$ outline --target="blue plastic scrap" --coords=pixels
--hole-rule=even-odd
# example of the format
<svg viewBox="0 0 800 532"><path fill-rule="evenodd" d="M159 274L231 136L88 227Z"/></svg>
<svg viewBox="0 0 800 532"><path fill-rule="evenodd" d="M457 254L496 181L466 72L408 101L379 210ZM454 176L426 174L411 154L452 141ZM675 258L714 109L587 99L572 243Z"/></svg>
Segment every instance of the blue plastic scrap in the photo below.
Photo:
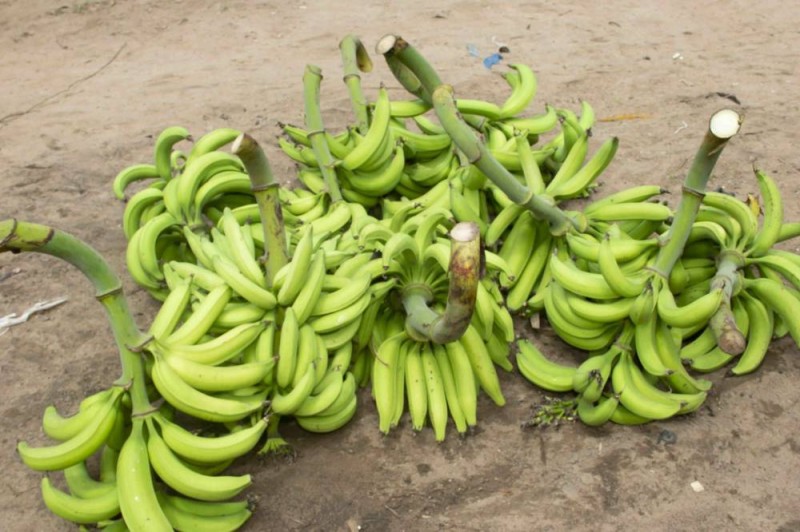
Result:
<svg viewBox="0 0 800 532"><path fill-rule="evenodd" d="M477 48L474 44L469 43L468 45L467 43L467 50L469 55L473 57L479 58L481 56L480 55Z"/></svg>
<svg viewBox="0 0 800 532"><path fill-rule="evenodd" d="M487 69L491 69L495 65L501 62L503 58L499 53L495 53L483 59L483 64Z"/></svg>

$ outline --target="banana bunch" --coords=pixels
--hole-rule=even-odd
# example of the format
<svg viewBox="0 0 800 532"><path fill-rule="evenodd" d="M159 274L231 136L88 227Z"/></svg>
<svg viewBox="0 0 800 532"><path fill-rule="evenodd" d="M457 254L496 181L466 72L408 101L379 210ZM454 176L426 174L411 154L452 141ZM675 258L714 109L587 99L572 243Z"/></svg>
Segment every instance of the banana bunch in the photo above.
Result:
<svg viewBox="0 0 800 532"><path fill-rule="evenodd" d="M609 421L625 424L635 424L692 412L704 402L712 383L693 374L711 373L732 363L731 373L737 375L753 372L765 358L772 338L790 334L799 344L800 338L795 311L800 311L800 260L797 255L773 246L797 235L797 224L783 222L783 208L776 183L766 173L755 171L762 199L752 196L745 202L723 192L705 192L681 254L667 278L652 275L656 255L666 236L665 217L640 215L592 222L594 228L608 231L598 240L590 233L566 235L563 248L560 242L549 263L550 280L541 299L550 325L565 342L593 354L578 366L549 360L531 342L520 342L516 361L522 374L532 383L551 391L577 393L577 416L590 426ZM659 192L658 187L637 187L591 203L584 211L589 219L597 209L652 200ZM647 222L647 233L637 228ZM639 209L630 207L622 215Z"/></svg>
<svg viewBox="0 0 800 532"><path fill-rule="evenodd" d="M414 430L420 431L429 419L437 441L445 439L448 416L452 418L459 433L464 433L476 424L477 391L482 388L498 406L505 403L494 365L510 371L513 367L509 359L509 346L514 337L513 320L503 304L502 295L491 277L499 275L503 267L502 259L491 253L486 256L487 275L477 286L474 309L458 338L441 343L428 338L413 326L417 309L407 306L412 294L418 294L431 317L445 314L450 293L448 273L452 276L452 244L444 236L453 227L452 212L434 203L424 208L421 202L407 200L391 216L380 220L372 218L363 219L353 240L360 252L340 266L335 275L350 275L356 271L368 278L385 279L373 286L384 286L382 298L366 309L361 327L356 336L354 347L360 355L354 362L353 371L357 380L369 380L379 416L379 429L385 434L400 422L407 405Z"/></svg>

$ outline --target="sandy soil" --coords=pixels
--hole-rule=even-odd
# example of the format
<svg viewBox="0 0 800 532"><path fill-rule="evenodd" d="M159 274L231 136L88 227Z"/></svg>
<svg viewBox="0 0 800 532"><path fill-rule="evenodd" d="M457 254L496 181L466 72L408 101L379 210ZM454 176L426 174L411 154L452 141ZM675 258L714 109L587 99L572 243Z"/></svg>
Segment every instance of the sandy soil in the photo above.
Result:
<svg viewBox="0 0 800 532"><path fill-rule="evenodd" d="M370 49L383 33L398 32L419 47L461 95L503 101L506 85L466 51L471 43L486 57L502 43L511 49L505 60L531 64L539 75L538 108L549 102L577 109L579 98L590 100L601 119L635 114L639 118L599 122L595 138L619 135L621 147L605 178L606 190L648 182L662 183L675 193L711 112L733 104L747 115L743 129L720 160L714 183L741 194L757 190L749 167L755 160L781 182L790 219L799 220L800 160L795 149L799 119L800 11L774 0L651 3L625 0L591 3L452 1L365 2L343 1L325 8L303 1L18 1L0 1L0 219L15 217L55 225L92 243L124 275L124 239L120 225L123 206L112 197L110 180L121 167L150 159L153 136L168 125L181 124L197 134L225 125L248 130L269 147L275 169L289 181L292 167L274 143L277 120L301 121L301 75L307 61L324 70L323 103L327 124L337 127L351 120L341 77L337 41L348 32L359 34ZM798 348L786 341L776 343L760 372L746 378L713 377L717 384L707 407L691 417L635 428L570 426L528 432L518 427L544 395L517 375L502 375L509 405L500 410L484 400L480 406L481 432L463 441L453 436L438 446L429 430L414 436L407 424L384 439L378 433L374 408L364 393L357 418L345 430L320 438L288 426L285 431L299 453L295 463L248 461L240 464L256 475L252 491L262 502L247 530L766 530L800 530L799 356ZM105 386L119 370L110 334L88 285L75 270L46 256L0 256L0 315L21 311L38 300L67 295L70 302L0 335L0 468L5 476L0 495L0 528L7 530L71 530L43 507L38 488L40 476L21 465L13 449L18 438L43 442L39 416L49 403L69 412L85 394ZM152 318L157 306L126 277L125 286L142 327ZM384 64L364 82L372 94L381 81L397 88ZM678 438L669 445L659 438L665 429ZM689 485L695 480L706 489L698 494Z"/></svg>

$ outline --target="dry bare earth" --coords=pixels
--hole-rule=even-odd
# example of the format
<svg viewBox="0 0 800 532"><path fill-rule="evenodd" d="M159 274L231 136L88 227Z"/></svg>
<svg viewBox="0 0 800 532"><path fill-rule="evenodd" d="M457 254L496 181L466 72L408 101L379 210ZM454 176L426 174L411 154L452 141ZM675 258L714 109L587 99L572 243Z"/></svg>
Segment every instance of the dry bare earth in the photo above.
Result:
<svg viewBox="0 0 800 532"><path fill-rule="evenodd" d="M506 60L532 64L540 78L539 109L547 102L577 109L579 98L589 99L601 118L634 113L648 118L598 123L595 138L619 135L622 145L605 178L606 191L647 182L663 183L675 194L711 111L733 103L715 93L735 94L746 117L743 133L726 149L712 183L741 194L757 190L749 168L754 160L780 181L790 219L800 220L798 205L799 44L800 11L784 2L635 2L561 3L529 2L338 2L322 7L296 1L141 2L0 1L0 80L0 218L15 217L55 225L92 243L123 274L125 244L120 225L122 205L111 197L110 181L121 167L150 159L153 136L167 125L182 124L197 134L225 124L250 131L269 147L275 169L289 182L293 170L274 144L277 120L301 122L301 75L306 62L318 63L328 76L322 91L327 124L341 128L350 118L346 93L340 81L337 41L348 32L358 33L370 47L386 32L398 32L419 47L461 95L503 101L505 84L466 52L470 42L485 56L496 50L492 36L512 49ZM311 436L292 426L284 430L300 454L295 463L244 461L239 467L256 473L252 490L262 503L247 529L480 530L648 529L661 530L800 530L800 438L797 432L800 366L798 349L784 340L775 344L762 370L746 378L718 377L709 406L691 417L637 428L565 426L559 430L521 431L518 425L544 396L517 375L502 376L509 404L501 410L484 400L480 406L481 432L463 441L453 435L437 446L429 429L413 436L407 423L387 437L379 436L374 408L364 392L357 418L346 429L328 436ZM42 444L40 415L49 403L69 412L85 394L107 385L119 371L110 334L88 284L69 266L43 256L0 256L0 315L22 310L37 300L66 295L70 302L0 336L0 467L6 476L0 497L4 530L70 530L43 507L38 490L40 476L21 465L13 449L20 437ZM158 307L126 278L126 288L140 324L145 327ZM381 81L396 87L383 63L365 82L372 95ZM658 443L662 430L674 432L677 443ZM689 485L696 479L706 490L696 494ZM538 339L560 350L545 332Z"/></svg>

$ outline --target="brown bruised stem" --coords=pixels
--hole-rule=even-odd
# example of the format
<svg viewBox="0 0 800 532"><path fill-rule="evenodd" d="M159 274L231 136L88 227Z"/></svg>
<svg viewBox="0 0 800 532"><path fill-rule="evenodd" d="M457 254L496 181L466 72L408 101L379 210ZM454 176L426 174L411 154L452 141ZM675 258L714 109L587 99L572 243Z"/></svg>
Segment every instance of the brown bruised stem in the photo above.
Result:
<svg viewBox="0 0 800 532"><path fill-rule="evenodd" d="M421 284L413 284L403 288L402 299L406 314L406 328L421 340L429 340L435 343L442 344L454 341L463 335L470 323L475 307L482 260L482 253L479 229L473 222L463 222L455 225L450 233L451 243L451 254L449 268L449 287L446 307L443 313L439 314L428 306L431 299L431 293L428 286Z"/></svg>
<svg viewBox="0 0 800 532"><path fill-rule="evenodd" d="M267 288L271 289L275 275L282 267L288 263L288 248L281 204L279 198L279 183L275 180L268 160L263 150L254 138L246 132L236 138L232 146L232 152L240 158L245 166L251 182L251 188L253 192L258 206L264 234L264 254L260 260L264 267Z"/></svg>
<svg viewBox="0 0 800 532"><path fill-rule="evenodd" d="M730 355L737 356L743 353L747 345L745 336L737 326L731 306L732 297L739 284L737 271L746 264L742 254L734 250L725 250L720 255L716 273L711 282L710 288L711 292L720 288L723 292L723 299L718 309L711 318L709 324L720 348Z"/></svg>
<svg viewBox="0 0 800 532"><path fill-rule="evenodd" d="M706 187L712 171L720 155L727 143L739 130L741 123L741 116L731 109L723 109L713 114L709 122L709 127L697 152L684 182L681 199L672 223L654 264L650 269L668 280L675 263L682 254L706 191Z"/></svg>
<svg viewBox="0 0 800 532"><path fill-rule="evenodd" d="M369 127L369 115L367 107L367 102L362 90L360 72L371 72L373 65L365 47L357 36L350 34L343 38L339 45L343 66L344 74L343 79L348 89L352 106L357 119L357 129L361 134L365 134Z"/></svg>
<svg viewBox="0 0 800 532"><path fill-rule="evenodd" d="M328 194L333 202L341 201L342 197L338 183L338 179L334 168L335 162L324 135L325 131L320 108L320 88L322 77L321 70L318 66L308 64L303 77L304 89L305 123L312 149L320 169Z"/></svg>
<svg viewBox="0 0 800 532"><path fill-rule="evenodd" d="M433 91L433 106L442 126L459 150L463 152L471 164L477 167L514 202L527 208L538 218L547 221L552 235L562 235L574 228L581 233L586 229L585 217L572 217L544 197L534 193L533 189L522 184L492 156L488 149L477 137L471 128L463 120L457 109L451 85L441 85Z"/></svg>
<svg viewBox="0 0 800 532"><path fill-rule="evenodd" d="M138 329L123 292L121 282L102 256L88 244L69 234L43 225L10 219L0 221L0 253L38 252L59 258L75 266L94 286L96 299L103 305L119 351L123 375L114 383L121 386L132 386L131 393L134 413L150 411L150 403L147 396L144 364L140 356L132 352L131 347L144 344L149 338Z"/></svg>

